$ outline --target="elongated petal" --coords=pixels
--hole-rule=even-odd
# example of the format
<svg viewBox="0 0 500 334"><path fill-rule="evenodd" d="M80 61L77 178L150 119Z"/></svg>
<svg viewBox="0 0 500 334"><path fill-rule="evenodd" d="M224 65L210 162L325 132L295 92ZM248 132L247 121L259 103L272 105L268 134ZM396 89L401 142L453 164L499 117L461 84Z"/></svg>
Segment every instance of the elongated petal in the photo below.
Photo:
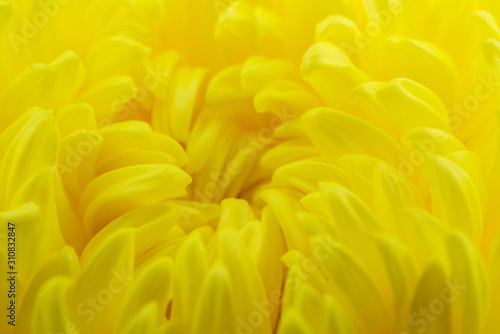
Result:
<svg viewBox="0 0 500 334"><path fill-rule="evenodd" d="M130 318L125 328L120 332L126 334L153 334L156 326L156 316L158 312L158 306L156 302L152 302L142 307L140 311L134 314L132 318Z"/></svg>
<svg viewBox="0 0 500 334"><path fill-rule="evenodd" d="M198 235L193 235L184 241L179 250L176 260L174 270L174 285L173 298L175 301L172 308L172 314L174 318L185 320L186 331L192 326L193 316L192 310L196 309L196 303L199 297L200 291L200 285L198 280L206 275L208 268L205 247L201 239Z"/></svg>
<svg viewBox="0 0 500 334"><path fill-rule="evenodd" d="M457 298L456 291L451 291L449 287L447 277L445 276L444 269L438 262L431 262L423 273L414 295L412 306L408 320L408 329L409 333L414 334L425 331L434 334L448 332L452 332L451 311L448 304Z"/></svg>
<svg viewBox="0 0 500 334"><path fill-rule="evenodd" d="M168 198L181 196L185 186L192 180L189 176L177 167L170 165L139 165L124 168L106 173L95 179L86 187L79 202L79 210L83 218L84 226L89 234L93 234L99 231L105 224L110 222L115 218L137 207L158 202Z"/></svg>
<svg viewBox="0 0 500 334"><path fill-rule="evenodd" d="M243 319L243 321L249 321L252 313L258 311L261 315L262 321L254 324L253 329L255 333L263 334L267 334L271 333L271 325L269 306L265 305L259 305L267 300L265 290L256 267L247 264L252 260L236 232L229 229L221 230L218 248L219 257L229 271L233 285L240 288L234 291L235 305L235 314Z"/></svg>
<svg viewBox="0 0 500 334"><path fill-rule="evenodd" d="M136 278L131 286L124 300L117 329L122 327L129 319L133 318L135 314L139 314L142 306L152 303L156 305L155 310L156 312L147 317L153 319L156 317L158 321L161 320L166 312L167 305L172 296L172 285L173 267L172 260L168 258L159 258L144 269Z"/></svg>
<svg viewBox="0 0 500 334"><path fill-rule="evenodd" d="M353 65L349 58L335 45L328 42L318 42L312 46L304 55L301 66L301 74L304 79L310 83L321 96L328 107L341 108L346 107L349 103L348 97L349 97L353 88L362 83L369 81L369 76Z"/></svg>
<svg viewBox="0 0 500 334"><path fill-rule="evenodd" d="M234 290L228 271L221 265L216 265L209 271L205 280L200 290L200 296L195 309L193 318L194 320L192 334L199 334L206 333L208 334L231 333L235 332L235 305L238 301L234 300L233 288Z"/></svg>
<svg viewBox="0 0 500 334"><path fill-rule="evenodd" d="M133 280L134 252L134 229L124 229L112 235L107 240L92 256L89 262L75 282L69 294L69 306L75 313L79 324L87 331L97 330L101 331L106 330L112 331L114 322L119 318L118 307L121 303Z"/></svg>
<svg viewBox="0 0 500 334"><path fill-rule="evenodd" d="M310 327L302 316L298 311L288 311L284 317L280 325L278 332L280 334L311 334L315 333Z"/></svg>
<svg viewBox="0 0 500 334"><path fill-rule="evenodd" d="M63 284L64 278L73 279L79 272L79 267L78 258L73 249L66 245L62 250L49 257L33 278L24 298L23 299L23 303L19 313L17 324L20 331L29 331L30 320L34 311L35 305L35 301L40 290L46 283L58 277L61 277L60 283L64 286L67 282ZM61 310L59 311L66 312L65 310ZM57 290L61 287L57 286ZM64 302L61 306L65 306Z"/></svg>
<svg viewBox="0 0 500 334"><path fill-rule="evenodd" d="M300 161L280 166L273 175L273 179L288 184L297 188L307 194L313 192L318 191L319 187L319 182L335 182L346 185L348 184L346 173L339 168L323 162L310 160L311 161Z"/></svg>
<svg viewBox="0 0 500 334"><path fill-rule="evenodd" d="M454 163L448 159L437 156L430 156L428 164L425 171L431 185L431 191L433 198L433 205L436 215L442 218L445 223L457 227L469 236L474 243L478 244L482 235L482 213L481 206L478 194L469 176L459 167Z"/></svg>
<svg viewBox="0 0 500 334"><path fill-rule="evenodd" d="M372 125L345 113L326 108L312 109L302 117L309 131L309 135L314 143L325 155L335 160L346 154L368 154L385 161L393 166L397 166L398 157L401 153L399 148L395 142L387 135Z"/></svg>
<svg viewBox="0 0 500 334"><path fill-rule="evenodd" d="M87 62L89 80L98 80L107 76L120 75L126 75L139 63L147 57L152 52L149 48L133 40L119 36L114 36L100 40L93 45L88 54ZM122 55L117 62L116 54Z"/></svg>
<svg viewBox="0 0 500 334"><path fill-rule="evenodd" d="M36 334L49 333L56 333L63 332L73 334L79 333L79 328L77 323L71 319L69 310L66 304L66 295L72 282L71 279L64 277L55 277L42 286L38 294L35 304L33 314L32 332Z"/></svg>
<svg viewBox="0 0 500 334"><path fill-rule="evenodd" d="M2 111L0 114L0 132L18 117L26 110L33 106L39 106L44 108L50 107L49 102L50 94L46 94L51 91L56 79L56 75L55 71L51 66L43 64L36 64L29 67L16 78L3 92L0 97L0 106L2 106ZM29 98L26 98L26 90L31 92Z"/></svg>
<svg viewBox="0 0 500 334"><path fill-rule="evenodd" d="M484 327L485 317L488 307L489 286L486 276L486 270L476 250L468 239L463 234L455 232L448 236L446 240L447 252L451 266L449 286L451 290L453 286L457 301L453 301L451 307L451 313L453 328L453 332L459 333L481 332Z"/></svg>
<svg viewBox="0 0 500 334"><path fill-rule="evenodd" d="M339 300L344 304L347 312L355 324L360 329L362 333L384 333L391 330L392 324L385 323L384 316L390 312L381 292L370 273L367 272L363 265L339 244L334 243L331 239L322 237L312 238L313 247L317 250L322 248L324 252L321 255L318 250L314 255L331 280L335 294L339 296Z"/></svg>
<svg viewBox="0 0 500 334"><path fill-rule="evenodd" d="M53 112L47 111L37 113L26 123L10 145L6 153L0 173L0 192L3 196L3 203L4 207L8 207L14 196L18 188L30 177L42 168L55 164L57 160L57 155L59 135ZM32 162L27 165L24 161L24 157L29 156Z"/></svg>

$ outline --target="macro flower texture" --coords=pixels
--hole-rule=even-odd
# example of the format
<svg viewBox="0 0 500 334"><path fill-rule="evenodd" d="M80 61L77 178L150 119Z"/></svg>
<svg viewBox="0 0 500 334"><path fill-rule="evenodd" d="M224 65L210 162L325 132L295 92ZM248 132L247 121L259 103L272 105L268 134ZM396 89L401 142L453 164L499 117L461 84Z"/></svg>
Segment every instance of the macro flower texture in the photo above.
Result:
<svg viewBox="0 0 500 334"><path fill-rule="evenodd" d="M0 267L1 334L500 334L500 2L493 0L0 0Z"/></svg>

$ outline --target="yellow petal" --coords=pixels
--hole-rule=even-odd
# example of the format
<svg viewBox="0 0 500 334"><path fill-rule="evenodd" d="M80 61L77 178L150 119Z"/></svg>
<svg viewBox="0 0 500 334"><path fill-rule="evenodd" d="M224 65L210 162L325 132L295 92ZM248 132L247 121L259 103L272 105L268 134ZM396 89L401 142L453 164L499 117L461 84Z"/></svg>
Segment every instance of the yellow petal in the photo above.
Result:
<svg viewBox="0 0 500 334"><path fill-rule="evenodd" d="M386 323L384 319L391 313L380 289L376 284L372 276L359 261L350 254L345 248L331 240L331 238L319 237L311 239L316 258L331 280L335 294L343 305L356 326L363 333L385 333L391 330L392 324ZM321 255L319 249L324 249Z"/></svg>
<svg viewBox="0 0 500 334"><path fill-rule="evenodd" d="M296 161L319 156L318 150L312 145L308 139L304 139L295 139L282 142L264 152L260 162L261 165L275 169L282 165Z"/></svg>
<svg viewBox="0 0 500 334"><path fill-rule="evenodd" d="M478 194L470 177L463 170L450 160L439 156L428 156L428 163L424 165L424 171L429 180L430 184L433 206L433 210L437 217L450 226L457 227L467 235L475 244L479 244L481 239L483 226L481 205Z"/></svg>
<svg viewBox="0 0 500 334"><path fill-rule="evenodd" d="M316 146L328 157L335 160L346 154L366 154L380 159L394 166L397 166L398 157L401 156L400 149L394 141L386 134L372 125L348 114L330 109L324 108L318 108L307 112L303 117L309 135Z"/></svg>
<svg viewBox="0 0 500 334"><path fill-rule="evenodd" d="M156 86L150 87L153 93L158 99L162 101L166 99L168 91L168 86L172 77L174 70L178 64L180 60L180 55L173 51L167 51L152 60L150 67L147 67L147 71L150 75L156 82ZM153 112L152 119L152 124L155 130L159 130L158 126L159 126L156 122L164 116L157 114Z"/></svg>
<svg viewBox="0 0 500 334"><path fill-rule="evenodd" d="M42 168L55 164L57 160L57 154L59 142L59 134L53 111L43 111L35 114L23 127L10 145L6 153L0 173L0 192L3 196L3 203L4 207L8 207L19 187L35 173ZM30 157L31 163L25 164L25 157Z"/></svg>
<svg viewBox="0 0 500 334"><path fill-rule="evenodd" d="M358 87L353 94L357 95L365 99L376 108L381 108L382 112L385 117L389 116L399 128L401 135L417 127L429 127L439 129L451 133L450 126L447 121L445 107L443 103L435 93L418 83L408 79L394 79L383 86L379 87L373 95L362 94L365 85Z"/></svg>
<svg viewBox="0 0 500 334"><path fill-rule="evenodd" d="M172 85L169 92L167 109L163 111L168 113L170 117L168 123L170 127L170 132L174 138L183 143L187 142L190 133L194 118L201 107L202 99L206 83L207 70L200 68L193 69L185 67L182 67L176 71L172 80Z"/></svg>
<svg viewBox="0 0 500 334"><path fill-rule="evenodd" d="M362 83L369 81L369 77L362 71L354 66L348 57L336 46L328 42L318 42L312 46L304 55L301 66L301 74L304 79L309 82L324 100L327 106L334 108L343 108L349 105L349 97L354 87Z"/></svg>
<svg viewBox="0 0 500 334"><path fill-rule="evenodd" d="M375 213L388 232L395 236L401 236L401 230L405 228L401 223L404 221L405 212L405 208L415 206L414 201L414 197L416 197L409 184L397 171L380 162L374 169L373 178L373 184L374 186L373 193Z"/></svg>
<svg viewBox="0 0 500 334"><path fill-rule="evenodd" d="M353 58L353 53L361 54L361 48L356 49L357 45L357 41L361 38L361 32L354 22L345 17L334 15L326 18L316 25L316 32L315 36L317 41L326 41L339 46L343 50L345 54Z"/></svg>
<svg viewBox="0 0 500 334"><path fill-rule="evenodd" d="M435 45L427 42L394 36L387 40L388 56L388 60L392 65L389 72L383 73L384 77L405 77L428 87L437 93L446 104L451 103L456 96L457 92L456 84L458 75L455 63L446 52ZM420 66L414 66L417 62Z"/></svg>
<svg viewBox="0 0 500 334"><path fill-rule="evenodd" d="M67 51L54 60L51 65L55 70L57 74L57 82L54 88L55 93L55 98L53 106L57 107L69 104L74 98L85 78L86 72L78 55L71 51Z"/></svg>
<svg viewBox="0 0 500 334"><path fill-rule="evenodd" d="M347 235L356 231L356 234L361 231L370 230L379 230L379 224L373 214L360 199L347 189L335 183L321 183L320 188L321 198L325 206L326 211L336 228L337 233Z"/></svg>
<svg viewBox="0 0 500 334"><path fill-rule="evenodd" d="M174 270L174 283L173 298L174 302L172 308L172 317L175 319L184 319L186 326L186 332L191 327L194 316L193 311L196 307L200 292L200 286L199 279L205 277L208 270L208 265L206 255L205 247L199 235L195 234L184 240L177 254Z"/></svg>
<svg viewBox="0 0 500 334"><path fill-rule="evenodd" d="M31 325L33 334L58 333L62 332L70 334L75 334L80 332L79 326L70 316L70 311L66 303L67 293L72 283L71 279L59 276L52 279L43 285L38 293L33 312L33 321Z"/></svg>
<svg viewBox="0 0 500 334"><path fill-rule="evenodd" d="M256 26L255 13L253 5L244 1L235 1L229 5L219 18L214 28L214 35L217 40L221 41L221 45L228 54L237 59L241 59L246 55L251 55L251 50L256 48ZM238 53L234 51L238 49ZM226 47L230 45L232 47Z"/></svg>
<svg viewBox="0 0 500 334"><path fill-rule="evenodd" d="M101 39L94 44L90 49L86 60L86 64L88 69L88 79L93 81L102 79L109 76L123 75L127 74L151 53L151 49L133 40L119 36L114 36ZM122 55L117 60L116 54Z"/></svg>
<svg viewBox="0 0 500 334"><path fill-rule="evenodd" d="M298 80L299 78L298 71L293 63L286 59L272 59L260 56L253 56L246 59L241 70L241 82L244 89L249 91L256 92L270 82L277 80L288 80L293 79Z"/></svg>
<svg viewBox="0 0 500 334"><path fill-rule="evenodd" d="M266 290L267 298L271 306L269 308L273 331L276 325L280 311L277 296L281 291L283 272L283 265L280 259L283 253L283 245L282 234L277 221L274 215L268 207L264 207L262 214L263 234L261 257L260 255L258 266L259 273Z"/></svg>
<svg viewBox="0 0 500 334"><path fill-rule="evenodd" d="M257 220L252 220L245 224L238 232L242 241L245 245L253 261L257 264L262 256L263 240L263 223Z"/></svg>
<svg viewBox="0 0 500 334"><path fill-rule="evenodd" d="M129 76L110 76L98 82L82 93L78 99L79 102L87 103L93 107L95 112L98 125L98 127L102 127L110 125L115 119L121 117L128 110L126 106L122 109L119 108L132 99L135 95L137 91L134 81Z"/></svg>
<svg viewBox="0 0 500 334"><path fill-rule="evenodd" d="M277 182L278 181L288 184L306 193L315 192L319 190L319 182L336 182L345 185L348 183L347 176L345 172L339 168L330 164L319 161L315 161L311 160L307 161L303 160L284 165L283 165L276 170L273 176L273 181Z"/></svg>
<svg viewBox="0 0 500 334"><path fill-rule="evenodd" d="M280 224L284 234L287 247L290 250L294 249L299 250L304 250L308 249L305 237L302 232L301 234L302 229L295 217L294 218L293 212L300 207L300 203L296 202L293 198L284 194L277 190L273 189L266 191L262 194L263 198L270 207L276 216Z"/></svg>
<svg viewBox="0 0 500 334"><path fill-rule="evenodd" d="M254 104L256 111L262 113L285 109L289 112L295 115L299 115L312 108L320 104L320 103L317 97L305 89L305 87L295 82L281 80L279 81L275 81L268 84L258 91L254 99Z"/></svg>
<svg viewBox="0 0 500 334"><path fill-rule="evenodd" d="M44 231L43 235L39 235L40 242L45 245L45 253L49 254L58 250L64 245L64 240L61 234L57 213L55 198L56 169L54 167L42 169L25 182L19 189L12 201L12 206L16 207L29 202L36 204L38 208L39 220L38 224L41 225Z"/></svg>
<svg viewBox="0 0 500 334"><path fill-rule="evenodd" d="M0 105L2 108L0 115L0 132L17 118L25 111L32 106L38 106L43 108L47 108L51 107L50 103L50 99L52 95L52 90L56 81L56 71L51 66L44 64L34 64L25 70L12 81L0 96ZM32 92L26 97L26 91Z"/></svg>
<svg viewBox="0 0 500 334"><path fill-rule="evenodd" d="M295 307L300 313L303 318L307 319L309 325L313 331L313 333L322 333L325 331L326 319L326 310L323 306L322 301L320 294L316 291L309 285L305 284L297 292L295 302L294 300Z"/></svg>
<svg viewBox="0 0 500 334"><path fill-rule="evenodd" d="M285 265L290 269L285 288L285 295L283 298L284 305L293 305L299 287L304 283L313 287L314 289L322 294L326 294L331 292L331 288L329 287L328 282L319 268L319 264L315 262L314 258L310 258L297 251L292 250L283 255L282 260Z"/></svg>
<svg viewBox="0 0 500 334"><path fill-rule="evenodd" d="M228 226L234 227L235 229L239 229L244 227L249 221L253 219L254 215L247 201L239 199L226 199L221 202L221 216L220 220L219 227Z"/></svg>
<svg viewBox="0 0 500 334"><path fill-rule="evenodd" d="M18 234L24 235L24 239L29 243L30 247L17 247L17 259L21 265L22 270L18 271L19 289L21 292L23 286L27 286L29 282L39 265L41 260L47 255L46 250L47 240L46 236L47 232L44 225L40 224L41 210L36 204L30 202L22 205L11 210L0 212L0 218L2 223L7 226L8 222L15 223L15 228ZM1 238L3 249L7 250L7 238Z"/></svg>
<svg viewBox="0 0 500 334"><path fill-rule="evenodd" d="M78 205L79 211L83 219L84 228L91 235L99 231L106 224L121 215L137 207L162 201L167 198L178 197L183 193L184 189L191 181L191 177L177 167L170 165L138 165L111 171L96 178L85 188Z"/></svg>
<svg viewBox="0 0 500 334"><path fill-rule="evenodd" d="M491 248L491 252L488 265L488 271L489 281L491 286L490 295L490 310L494 310L498 308L500 304L500 283L500 235L497 236ZM495 312L490 311L487 316L486 324L484 333L489 334L493 334L500 326L500 318L495 316Z"/></svg>
<svg viewBox="0 0 500 334"><path fill-rule="evenodd" d="M7 60L9 56L9 48L17 49L19 52L19 45L24 42L21 36L11 32L8 32L8 26L11 21L13 17L13 6L11 2L1 1L0 4L0 37L2 41L0 44L0 77L5 78L5 82L0 82L0 91L4 90L5 86L11 79L14 71Z"/></svg>
<svg viewBox="0 0 500 334"><path fill-rule="evenodd" d="M158 305L155 301L150 303L146 304L136 313L128 320L126 326L119 332L125 334L153 334L157 323L156 315L158 312ZM115 333L119 333L116 330Z"/></svg>
<svg viewBox="0 0 500 334"><path fill-rule="evenodd" d="M385 267L389 277L392 293L392 304L394 315L394 331L399 332L405 330L407 325L406 319L408 318L411 305L411 300L413 292L416 286L418 274L416 264L412 253L402 244L396 240L382 235L377 235L375 239L378 247L384 259Z"/></svg>
<svg viewBox="0 0 500 334"><path fill-rule="evenodd" d="M214 266L208 273L200 289L200 295L194 310L192 334L208 334L231 333L235 332L235 306L236 300L234 300L233 287L229 273L221 264Z"/></svg>
<svg viewBox="0 0 500 334"><path fill-rule="evenodd" d="M82 192L85 187L95 176L96 163L103 140L102 134L97 130L88 130L82 129L74 132L61 139L60 146L60 150L58 166L59 174L67 192L73 203L77 203Z"/></svg>
<svg viewBox="0 0 500 334"><path fill-rule="evenodd" d="M78 130L85 129L96 129L97 127L94 110L90 105L86 104L70 104L58 109L56 115L57 122L59 126L61 137L64 137Z"/></svg>
<svg viewBox="0 0 500 334"><path fill-rule="evenodd" d="M443 240L448 230L446 226L428 211L416 208L407 208L405 218L406 223L405 226L403 239L408 246L412 251L418 264L420 269L425 269L430 259L440 259L444 256L445 252L444 244ZM421 244L431 245L433 251L430 253L428 248L422 248Z"/></svg>
<svg viewBox="0 0 500 334"><path fill-rule="evenodd" d="M153 134L156 140L158 149L165 152L169 155L175 159L173 164L179 167L185 166L188 162L188 158L186 153L182 145L174 139L170 137L160 133L154 132Z"/></svg>
<svg viewBox="0 0 500 334"><path fill-rule="evenodd" d="M134 315L139 314L142 307L151 303L156 303L155 313L152 313L150 318L154 320L155 316L159 322L165 316L167 305L172 297L172 287L173 265L171 258L158 258L139 273L130 287L124 300L120 315L120 319L116 327L117 330L124 327L128 320L134 317Z"/></svg>
<svg viewBox="0 0 500 334"><path fill-rule="evenodd" d="M415 292L407 325L408 333L415 334L423 332L434 334L452 332L452 326L450 316L450 307L446 302L453 298L453 291L450 291L450 286L442 266L437 261L433 261L427 267L422 276Z"/></svg>
<svg viewBox="0 0 500 334"><path fill-rule="evenodd" d="M68 246L66 246L58 252L49 257L46 262L42 265L33 278L27 291L22 301L21 309L18 315L18 319L16 324L19 331L29 331L30 320L31 320L35 305L34 302L42 287L48 282L56 277L61 277L73 278L79 273L79 267L78 258L73 249Z"/></svg>
<svg viewBox="0 0 500 334"><path fill-rule="evenodd" d="M38 113L44 111L43 109L37 107L33 107L27 111L14 122L7 127L0 135L0 141L4 144L0 146L0 164L2 162L8 149L13 141L20 131L33 116Z"/></svg>
<svg viewBox="0 0 500 334"><path fill-rule="evenodd" d="M281 322L279 327L278 334L311 334L315 333L310 327L305 320L301 314L297 311L293 310L288 310L285 314Z"/></svg>
<svg viewBox="0 0 500 334"><path fill-rule="evenodd" d="M324 301L327 314L327 322L326 333L351 334L356 333L353 325L351 321L348 317L340 304L333 296L329 295L324 295Z"/></svg>
<svg viewBox="0 0 500 334"><path fill-rule="evenodd" d="M123 229L110 236L95 252L69 292L69 307L75 312L79 323L85 331L112 331L113 326L119 315L118 311L126 292L129 288L134 278L133 274L134 262L134 229Z"/></svg>
<svg viewBox="0 0 500 334"><path fill-rule="evenodd" d="M247 265L252 261L248 253L238 235L237 232L228 228L220 231L220 237L218 245L218 256L227 269L229 273L234 286L239 288L234 290L235 310L236 318L241 317L244 322L249 322L253 313L258 311L263 321L255 322L253 327L254 333L263 334L271 334L271 324L269 307L266 303L267 299L265 289L255 266Z"/></svg>
<svg viewBox="0 0 500 334"><path fill-rule="evenodd" d="M454 232L447 237L446 242L448 259L451 270L449 276L452 279L448 282L454 286L456 299L451 304L451 312L453 332L459 334L464 334L474 332L480 332L483 330L488 310L489 284L486 271L478 252L468 239L462 233Z"/></svg>

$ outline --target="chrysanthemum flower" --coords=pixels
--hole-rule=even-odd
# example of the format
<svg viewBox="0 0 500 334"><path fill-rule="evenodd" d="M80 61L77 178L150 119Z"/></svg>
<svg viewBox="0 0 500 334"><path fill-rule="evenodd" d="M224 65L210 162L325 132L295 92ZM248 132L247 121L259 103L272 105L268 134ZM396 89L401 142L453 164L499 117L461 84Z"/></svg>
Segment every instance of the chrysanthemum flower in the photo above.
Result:
<svg viewBox="0 0 500 334"><path fill-rule="evenodd" d="M92 0L0 1L0 194L1 332L13 334L273 334L446 334L498 334L500 330L500 140L498 107L500 94L500 6L496 0L191 0Z"/></svg>

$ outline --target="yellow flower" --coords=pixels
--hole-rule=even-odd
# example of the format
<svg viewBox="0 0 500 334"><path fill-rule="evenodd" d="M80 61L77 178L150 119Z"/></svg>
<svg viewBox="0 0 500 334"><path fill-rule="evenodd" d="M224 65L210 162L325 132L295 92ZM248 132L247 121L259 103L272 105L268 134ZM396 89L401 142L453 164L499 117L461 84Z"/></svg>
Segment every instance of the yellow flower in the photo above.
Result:
<svg viewBox="0 0 500 334"><path fill-rule="evenodd" d="M17 334L273 334L417 334L497 334L500 330L500 204L500 135L498 106L500 95L500 6L496 0L201 0L193 1L155 0L15 0L0 2L0 238L2 333Z"/></svg>

